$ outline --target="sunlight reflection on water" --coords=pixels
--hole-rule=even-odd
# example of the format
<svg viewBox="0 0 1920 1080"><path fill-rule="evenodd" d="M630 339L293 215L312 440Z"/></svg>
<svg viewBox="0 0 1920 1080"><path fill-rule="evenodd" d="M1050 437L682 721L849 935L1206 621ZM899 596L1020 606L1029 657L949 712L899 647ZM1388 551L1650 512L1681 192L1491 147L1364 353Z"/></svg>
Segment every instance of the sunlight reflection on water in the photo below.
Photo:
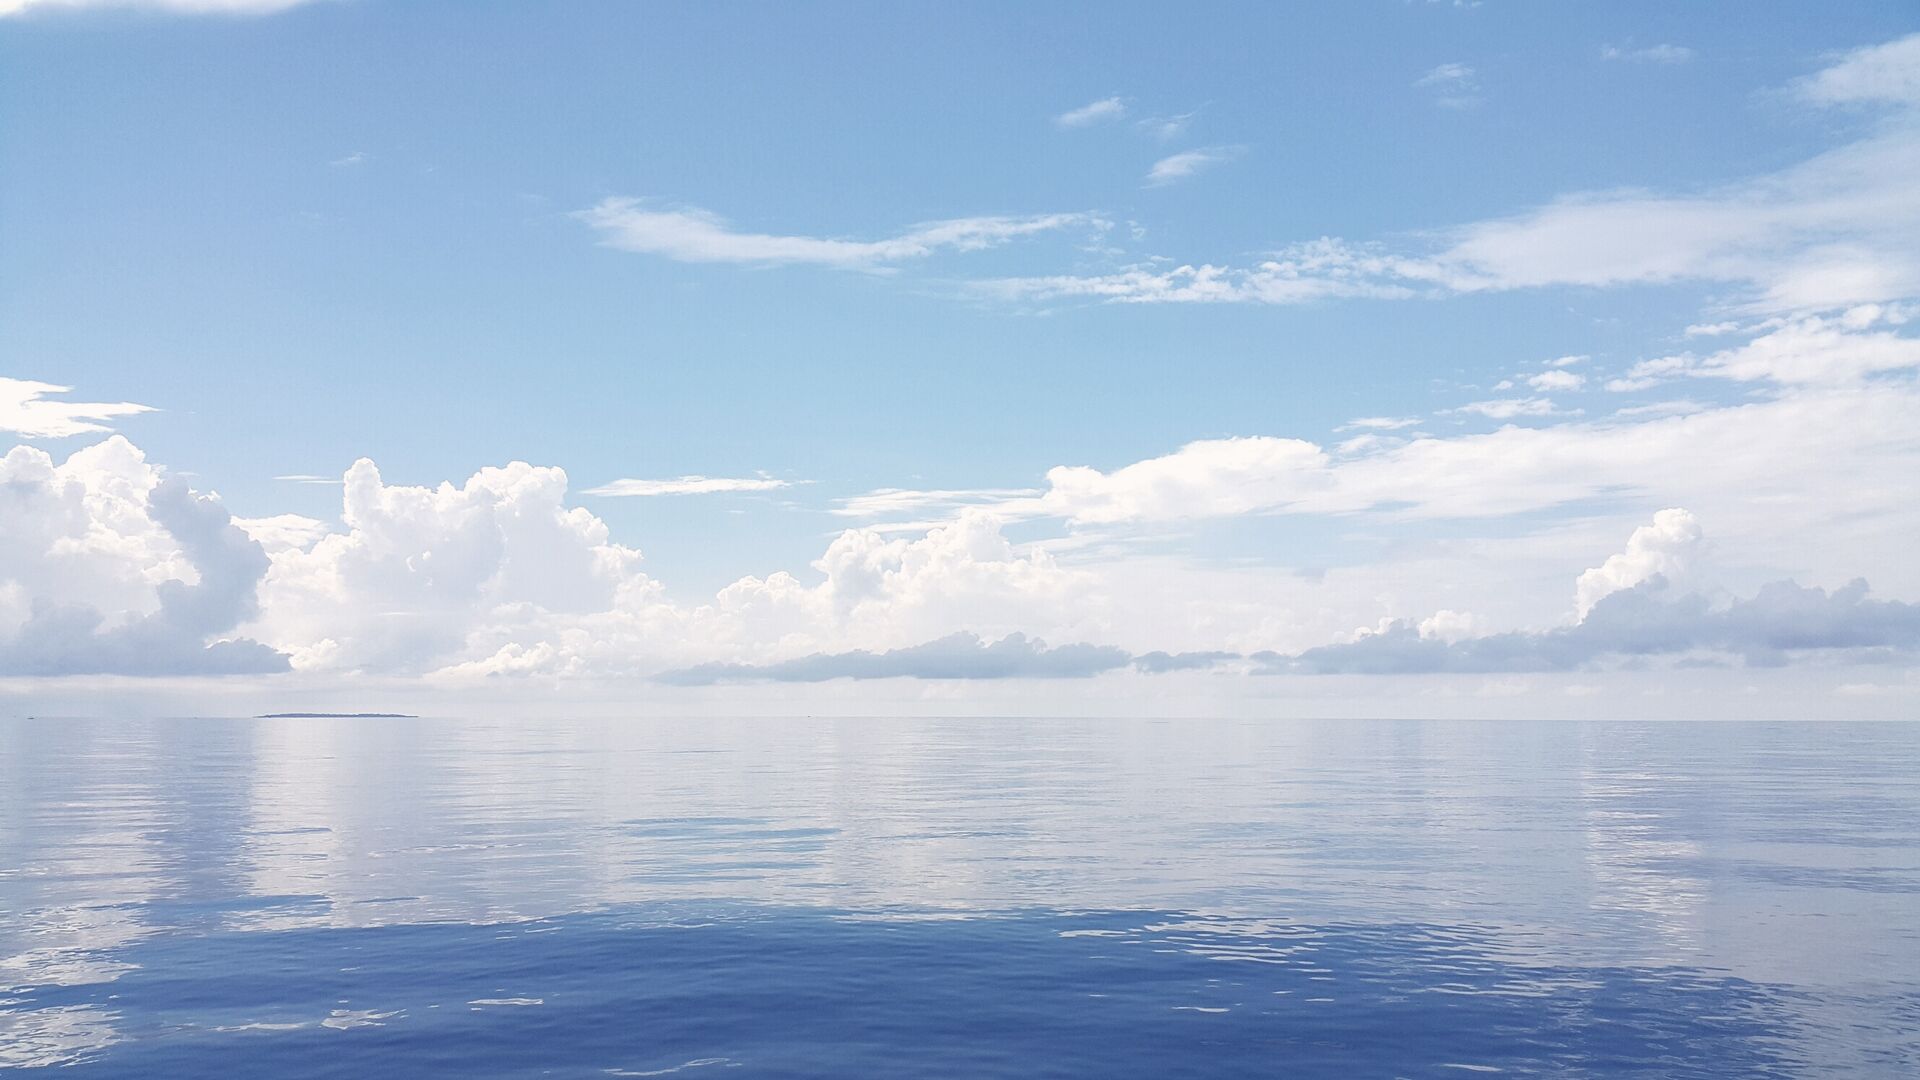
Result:
<svg viewBox="0 0 1920 1080"><path fill-rule="evenodd" d="M1733 1062L1749 1072L1901 1075L1913 1065L1920 1006L1920 730L1908 725L1617 725L909 720L526 722L276 720L0 724L0 1066L84 1061L102 1075L196 1075L212 1068L350 1076L375 1054L412 1061L414 1075L661 1073L719 1065L766 1075L1030 1075L1055 1045L1057 1075L1164 1075L1287 1063L1293 1073L1500 1068L1708 1074ZM310 1043L328 1032L364 1045Z"/></svg>

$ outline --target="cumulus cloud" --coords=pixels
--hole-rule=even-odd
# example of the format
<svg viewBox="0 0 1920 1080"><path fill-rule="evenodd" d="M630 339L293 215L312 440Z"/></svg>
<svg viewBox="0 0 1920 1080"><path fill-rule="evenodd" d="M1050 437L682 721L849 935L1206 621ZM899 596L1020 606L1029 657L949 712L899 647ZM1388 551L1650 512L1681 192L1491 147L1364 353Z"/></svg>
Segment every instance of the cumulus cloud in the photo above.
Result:
<svg viewBox="0 0 1920 1080"><path fill-rule="evenodd" d="M264 15L289 9L314 0L0 0L0 18L33 13L50 13L65 10L107 9L111 8L195 15Z"/></svg>
<svg viewBox="0 0 1920 1080"><path fill-rule="evenodd" d="M257 642L227 635L257 612L256 588L269 563L263 548L234 523L216 498L190 491L179 479L165 477L130 443L117 435L58 464L45 452L16 446L0 463L0 674L31 675L107 674L152 675L258 673L287 670L287 657Z"/></svg>
<svg viewBox="0 0 1920 1080"><path fill-rule="evenodd" d="M671 479L618 479L583 492L588 495L623 497L646 497L680 495L755 492L775 490L791 486L789 481L763 476L748 478L730 478L690 475Z"/></svg>
<svg viewBox="0 0 1920 1080"><path fill-rule="evenodd" d="M1017 632L990 644L971 633L962 632L922 644L878 653L862 650L831 654L815 654L770 664L707 664L672 671L659 676L660 681L682 685L704 685L726 681L820 682L839 678L862 679L893 678L941 679L1084 678L1129 665L1134 659L1123 649L1081 643L1052 647Z"/></svg>
<svg viewBox="0 0 1920 1080"><path fill-rule="evenodd" d="M1671 508L1656 513L1651 524L1637 528L1630 537L1625 551L1612 555L1600 566L1584 571L1576 581L1576 613L1583 618L1606 596L1660 578L1671 584L1682 577L1698 556L1705 542L1703 530L1693 515L1683 508Z"/></svg>
<svg viewBox="0 0 1920 1080"><path fill-rule="evenodd" d="M1071 633L1096 622L1101 603L1084 575L1058 566L1044 550L1020 551L1001 534L998 518L975 511L912 537L894 538L873 529L846 530L812 565L812 583L786 572L742 578L702 604L677 603L641 569L641 552L611 541L606 524L584 508L568 507L565 472L521 463L481 470L462 483L427 487L387 483L373 462L362 460L346 473L339 527L289 515L246 522L272 557L252 633L285 649L300 669L422 674L448 679L500 676L638 675L701 663L769 663L811 653L899 648L965 630L996 637L1038 631Z"/></svg>
<svg viewBox="0 0 1920 1080"><path fill-rule="evenodd" d="M1127 107L1118 95L1093 101L1055 116L1054 123L1061 128L1080 128L1121 119L1127 114Z"/></svg>
<svg viewBox="0 0 1920 1080"><path fill-rule="evenodd" d="M598 232L605 246L687 262L780 265L800 264L853 269L875 269L944 252L971 252L999 246L1017 239L1073 228L1103 231L1108 223L1086 213L973 217L925 223L891 238L867 241L738 231L718 215L698 208L666 209L635 198L608 198L574 216Z"/></svg>
<svg viewBox="0 0 1920 1080"><path fill-rule="evenodd" d="M62 438L111 430L106 422L122 417L153 411L151 407L127 402L99 403L50 400L49 396L70 393L73 388L47 383L0 376L0 432L8 432L28 438Z"/></svg>
<svg viewBox="0 0 1920 1080"><path fill-rule="evenodd" d="M408 672L471 659L476 647L494 653L517 633L561 615L603 612L619 607L642 613L658 604L658 587L639 570L640 551L610 542L605 524L585 510L565 507L566 474L521 463L479 470L462 485L442 484L436 488L387 484L372 461L361 459L344 476L341 531L322 534L308 546L277 549L262 590L263 612L257 631L268 640L283 643L302 667Z"/></svg>

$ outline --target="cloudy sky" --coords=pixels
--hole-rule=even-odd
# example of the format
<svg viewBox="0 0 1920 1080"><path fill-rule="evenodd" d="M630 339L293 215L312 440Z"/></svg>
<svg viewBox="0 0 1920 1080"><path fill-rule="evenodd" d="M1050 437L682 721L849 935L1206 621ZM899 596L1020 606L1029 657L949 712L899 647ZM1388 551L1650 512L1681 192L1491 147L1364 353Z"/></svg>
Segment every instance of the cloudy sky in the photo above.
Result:
<svg viewBox="0 0 1920 1080"><path fill-rule="evenodd" d="M1311 8L973 5L810 6L452 3L421 0L0 0L0 710L229 711L265 707L1001 711L1539 716L1913 716L1920 699L1920 20L1912 5L1367 2Z"/></svg>

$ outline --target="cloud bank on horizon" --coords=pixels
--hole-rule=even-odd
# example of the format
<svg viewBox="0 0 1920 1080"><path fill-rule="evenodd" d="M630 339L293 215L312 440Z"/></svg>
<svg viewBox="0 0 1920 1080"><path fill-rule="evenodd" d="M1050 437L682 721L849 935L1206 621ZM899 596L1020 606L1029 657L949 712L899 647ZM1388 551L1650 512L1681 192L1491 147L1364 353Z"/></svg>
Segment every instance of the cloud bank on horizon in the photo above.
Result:
<svg viewBox="0 0 1920 1080"><path fill-rule="evenodd" d="M1286 238L1248 263L1187 262L1146 248L1154 229L1094 205L926 219L847 238L835 230L748 228L696 207L611 194L563 216L569 228L621 253L724 272L857 270L879 290L918 280L916 302L981 305L982 318L1043 318L1061 305L1390 305L1554 289L1615 290L1705 286L1722 291L1669 333L1673 348L1626 355L1550 354L1491 380L1447 382L1425 413L1364 401L1324 431L1196 432L1117 460L1061 460L1024 476L983 470L975 487L901 474L892 486L846 491L745 466L637 471L574 491L562 464L514 460L432 486L393 482L366 456L342 472L282 474L340 499L337 515L283 505L240 517L195 474L173 474L116 429L183 423L177 402L80 401L115 389L0 376L0 429L21 441L0 460L0 677L334 675L406 679L450 689L493 680L618 681L665 687L879 680L1533 676L1722 670L1908 672L1920 664L1920 335L1920 33L1851 50L1776 93L1819 118L1846 113L1837 143L1772 171L1688 188L1580 190L1512 213L1380 239ZM807 565L740 576L708 596L691 596L655 574L608 506L718 503L752 497L835 524ZM1248 144L1187 139L1194 119L1118 93L1037 117L1050 138L1150 143L1142 190L1193 188L1254 165ZM1446 112L1482 111L1493 91L1474 65L1448 60L1407 81ZM142 5L27 0L0 14L52 14L61 7L140 6L179 13L272 13L293 0L156 0ZM1697 49L1666 43L1599 47L1599 59L1645 70L1700 68ZM1278 538L1254 556L1217 556L1243 531ZM1072 244L1067 266L1005 275L1005 262L1052 258Z"/></svg>

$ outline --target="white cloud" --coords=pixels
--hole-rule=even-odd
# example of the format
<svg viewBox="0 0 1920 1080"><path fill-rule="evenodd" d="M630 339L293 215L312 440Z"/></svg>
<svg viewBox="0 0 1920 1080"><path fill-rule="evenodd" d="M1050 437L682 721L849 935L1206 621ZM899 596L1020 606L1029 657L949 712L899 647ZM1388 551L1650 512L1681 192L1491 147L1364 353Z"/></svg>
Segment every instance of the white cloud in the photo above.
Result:
<svg viewBox="0 0 1920 1080"><path fill-rule="evenodd" d="M678 261L776 265L801 264L869 270L942 252L970 252L996 247L1021 238L1073 228L1104 231L1109 223L1083 212L1019 217L993 216L947 220L920 225L894 237L871 241L741 232L716 215L698 208L660 209L634 198L610 198L573 215L599 232L604 245L626 251L664 256Z"/></svg>
<svg viewBox="0 0 1920 1080"><path fill-rule="evenodd" d="M1135 124L1139 131L1148 136L1163 142L1170 141L1184 135L1191 122L1198 114L1198 110L1187 113L1143 118Z"/></svg>
<svg viewBox="0 0 1920 1080"><path fill-rule="evenodd" d="M1608 60L1668 64L1684 63L1694 58L1696 52L1689 47L1671 44L1658 44L1639 48L1608 45L1601 49L1601 57Z"/></svg>
<svg viewBox="0 0 1920 1080"><path fill-rule="evenodd" d="M258 518L236 518L233 522L257 542L270 554L288 550L308 548L333 530L326 522L301 515L288 513Z"/></svg>
<svg viewBox="0 0 1920 1080"><path fill-rule="evenodd" d="M1840 589L1801 586L1791 581L1772 582L1751 597L1718 604L1696 593L1671 597L1654 583L1617 591L1600 599L1577 623L1541 631L1521 630L1448 640L1426 635L1402 619L1351 642L1318 647L1293 656L1254 656L1271 673L1403 675L1434 672L1481 673L1573 671L1592 668L1610 660L1670 657L1723 666L1727 656L1751 667L1778 667L1799 659L1822 660L1909 661L1920 645L1920 605L1871 599L1866 581L1857 579Z"/></svg>
<svg viewBox="0 0 1920 1080"><path fill-rule="evenodd" d="M1444 108L1459 109L1472 107L1480 103L1477 72L1467 64L1456 62L1439 64L1428 71L1413 83L1414 87L1427 89L1434 92L1434 103Z"/></svg>
<svg viewBox="0 0 1920 1080"><path fill-rule="evenodd" d="M1150 261L1104 273L1013 278L984 283L976 291L1013 300L1084 298L1118 302L1229 302L1292 304L1338 297L1400 298L1569 286L1597 288L1683 282L1720 282L1740 288L1745 306L1760 313L1805 312L1920 295L1920 187L1907 179L1920 173L1920 116L1912 87L1920 77L1920 34L1890 44L1857 51L1800 86L1804 100L1820 104L1863 102L1891 106L1891 113L1865 136L1784 170L1698 191L1668 192L1628 189L1575 193L1518 214L1439 230L1401 251L1330 238L1286 248L1275 258L1246 267ZM1442 65L1419 82L1429 88L1460 87L1473 78L1465 65Z"/></svg>
<svg viewBox="0 0 1920 1080"><path fill-rule="evenodd" d="M832 512L841 516L865 518L938 513L949 516L963 507L1000 504L1012 500L1039 495L1038 489L1010 489L1002 488L917 490L896 488L884 488L838 500Z"/></svg>
<svg viewBox="0 0 1920 1080"><path fill-rule="evenodd" d="M749 478L730 478L689 475L671 479L618 479L594 488L586 489L583 494L601 496L640 497L771 491L792 486L789 481L764 476Z"/></svg>
<svg viewBox="0 0 1920 1080"><path fill-rule="evenodd" d="M203 671L293 663L310 672L429 675L438 680L647 676L706 665L768 665L900 651L968 632L975 644L921 661L961 663L1008 636L1166 652L1141 670L1190 669L1197 654L1307 651L1358 625L1405 622L1405 642L1461 646L1444 664L1551 663L1645 637L1466 644L1564 616L1567 584L1579 574L1577 610L1589 614L1694 564L1696 550L1665 513L1610 559L1615 542L1662 507L1684 507L1715 525L1716 563L1747 585L1793 575L1828 586L1860 573L1901 595L1920 594L1907 537L1920 533L1920 509L1898 481L1920 472L1920 350L1894 307L1765 322L1717 353L1684 357L1665 377L1728 379L1751 391L1732 403L1652 402L1598 421L1557 416L1489 432L1393 435L1405 418L1365 416L1338 450L1275 435L1198 440L1161 455L1115 466L1059 465L1037 487L873 491L834 508L875 522L837 535L810 567L741 579L702 603L671 597L593 513L570 505L564 472L517 463L436 487L387 484L369 461L347 471L337 522L286 514L229 522L213 501L177 490L124 439L112 438L58 466L35 448L15 449L0 498L32 497L0 508L0 641L64 641L55 664L46 649L4 653L10 671ZM1323 535L1344 562L1320 567L1286 542L1225 562L1161 540L1204 534L1206 520L1257 515L1316 520L1247 525L1243 535ZM1836 593L1775 592L1765 634L1660 607L1641 628L1687 616L1686 640L1754 647L1777 640L1788 601L1825 613ZM1900 615L1845 599L1844 619ZM55 621L47 603L80 617Z"/></svg>
<svg viewBox="0 0 1920 1080"><path fill-rule="evenodd" d="M0 0L0 17L65 10L110 9L146 10L178 14L205 15L264 15L286 10L314 0Z"/></svg>
<svg viewBox="0 0 1920 1080"><path fill-rule="evenodd" d="M1453 62L1438 65L1427 72L1412 84L1418 87L1441 86L1454 86L1470 83L1475 79L1474 69L1463 63Z"/></svg>
<svg viewBox="0 0 1920 1080"><path fill-rule="evenodd" d="M1624 378L1609 381L1608 389L1619 391L1641 390L1678 377L1715 378L1745 382L1766 381L1790 385L1821 384L1853 384L1884 374L1920 369L1920 339L1900 335L1896 328L1906 320L1903 310L1877 305L1862 305L1834 315L1775 320L1768 324L1767 332L1741 344L1702 357L1689 353L1654 358L1634 364Z"/></svg>
<svg viewBox="0 0 1920 1080"><path fill-rule="evenodd" d="M1428 263L1326 238L1289 247L1249 269L1206 264L1166 267L1160 263L1134 266L1109 274L1088 276L1068 275L998 279L975 284L975 292L1008 300L1097 299L1120 303L1234 303L1295 304L1337 298L1408 298L1437 283L1442 273Z"/></svg>
<svg viewBox="0 0 1920 1080"><path fill-rule="evenodd" d="M151 407L127 402L97 403L49 400L47 396L70 393L73 388L47 383L0 376L0 430L29 438L61 438L110 430L107 423L120 417L154 411Z"/></svg>
<svg viewBox="0 0 1920 1080"><path fill-rule="evenodd" d="M1526 381L1531 388L1542 391L1575 391L1584 387L1587 380L1585 375L1559 368L1555 368L1529 376Z"/></svg>
<svg viewBox="0 0 1920 1080"><path fill-rule="evenodd" d="M1090 126L1123 118L1128 111L1121 97L1114 96L1097 100L1057 115L1054 121L1057 126L1064 128L1074 128Z"/></svg>
<svg viewBox="0 0 1920 1080"><path fill-rule="evenodd" d="M114 436L56 463L50 455L31 447L17 446L0 460L0 674L212 674L285 670L287 658L252 641L232 638L229 633L255 612L255 589L268 563L262 548L232 522L217 498L192 492L178 479L166 477L123 437Z"/></svg>
<svg viewBox="0 0 1920 1080"><path fill-rule="evenodd" d="M1378 416L1353 418L1337 430L1343 431L1350 430L1399 430L1415 426L1420 422L1418 418Z"/></svg>
<svg viewBox="0 0 1920 1080"><path fill-rule="evenodd" d="M1583 619L1603 597L1616 592L1641 585L1657 577L1663 578L1670 584L1677 584L1697 559L1705 544L1704 532L1695 517L1684 508L1671 508L1656 513L1651 524L1637 528L1630 537L1625 551L1611 556L1598 567L1584 571L1575 582L1575 606L1577 615Z"/></svg>
<svg viewBox="0 0 1920 1080"><path fill-rule="evenodd" d="M1661 410L1594 421L1569 420L1546 399L1476 402L1461 409L1497 419L1530 416L1558 422L1472 434L1370 443L1340 457L1309 441L1268 436L1199 440L1171 453L1108 471L1080 465L1053 468L1041 496L1011 496L993 508L1006 519L1060 518L1079 525L1163 521L1254 513L1349 514L1372 512L1395 518L1478 518L1531 513L1594 499L1652 499L1693 507L1706 502L1756 536L1787 537L1793 527L1816 529L1836 517L1920 512L1920 508L1890 503L1884 478L1920 468L1920 389L1907 373L1920 367L1920 340L1843 319L1784 320L1752 340L1680 371L1765 381L1774 392L1763 399L1716 407ZM910 506L912 493L893 492L889 498Z"/></svg>
<svg viewBox="0 0 1920 1080"><path fill-rule="evenodd" d="M1449 414L1472 414L1498 420L1551 417L1564 414L1551 399L1535 398L1510 398L1478 401L1442 411Z"/></svg>
<svg viewBox="0 0 1920 1080"><path fill-rule="evenodd" d="M1145 179L1147 186L1163 186L1190 178L1216 165L1233 160L1245 152L1243 147L1221 146L1185 151L1173 154L1156 161L1150 169Z"/></svg>
<svg viewBox="0 0 1920 1080"><path fill-rule="evenodd" d="M1321 485L1328 470L1329 457L1321 447L1301 439L1253 437L1196 441L1174 454L1141 461L1107 473L1085 466L1060 466L1047 471L1048 490L1033 506L1040 512L1092 523L1230 515L1285 507Z"/></svg>
<svg viewBox="0 0 1920 1080"><path fill-rule="evenodd" d="M770 664L714 663L665 673L660 680L683 685L703 685L726 681L766 680L784 682L818 682L841 678L997 679L1004 678L1083 678L1128 666L1135 658L1116 647L1079 644L1050 647L1044 642L1016 633L990 644L971 633L961 632L925 643L879 652L860 650L834 654L815 654Z"/></svg>
<svg viewBox="0 0 1920 1080"><path fill-rule="evenodd" d="M1836 63L1796 84L1796 90L1807 100L1824 105L1864 103L1920 105L1920 32L1885 43L1859 48L1843 55Z"/></svg>
<svg viewBox="0 0 1920 1080"><path fill-rule="evenodd" d="M605 525L587 511L565 507L566 474L521 463L478 471L462 485L431 488L385 484L373 462L362 459L344 475L342 529L319 536L310 546L276 549L263 588L257 635L286 647L299 667L421 671L470 658L483 645L490 656L518 629L562 616L620 609L644 614L660 604L658 587L639 571L639 551L610 542Z"/></svg>

